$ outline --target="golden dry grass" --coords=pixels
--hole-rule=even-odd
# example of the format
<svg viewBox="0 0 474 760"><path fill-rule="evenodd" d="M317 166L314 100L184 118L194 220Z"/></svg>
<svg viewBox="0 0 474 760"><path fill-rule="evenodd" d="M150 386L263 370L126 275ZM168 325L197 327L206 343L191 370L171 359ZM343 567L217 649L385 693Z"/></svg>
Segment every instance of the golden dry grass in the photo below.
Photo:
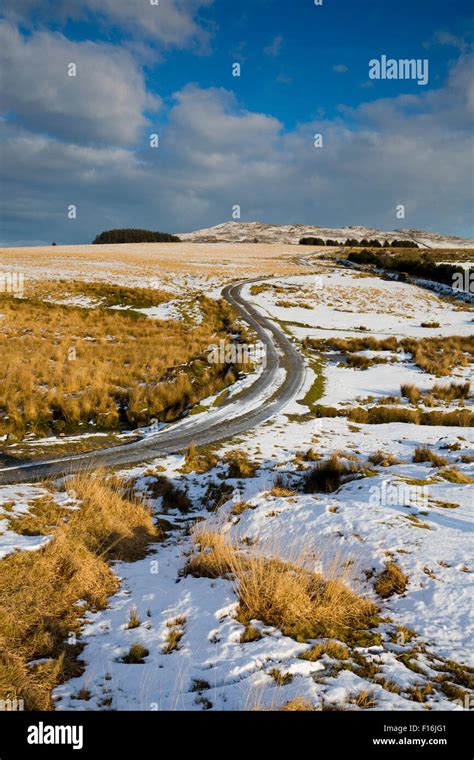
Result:
<svg viewBox="0 0 474 760"><path fill-rule="evenodd" d="M241 478L254 477L257 468L255 464L250 461L248 454L244 451L237 449L225 453L224 460L228 465L228 478Z"/></svg>
<svg viewBox="0 0 474 760"><path fill-rule="evenodd" d="M105 607L108 597L118 588L118 580L107 563L114 559L132 561L144 556L150 543L160 537L147 506L140 501L123 498L121 485L115 481L107 482L102 474L76 476L68 484L82 504L81 508L70 513L67 522L60 521L53 531L51 541L43 548L34 552L22 552L8 556L0 562L0 693L6 697L24 699L27 709L52 709L51 690L64 679L81 674L76 658L82 648L79 644L67 643L66 638L80 632L85 607L76 607L78 600L85 600L87 609L99 609ZM28 662L45 657L44 662L30 668Z"/></svg>
<svg viewBox="0 0 474 760"><path fill-rule="evenodd" d="M41 272L53 262L56 268L61 271L63 277L77 279L79 271L91 272L98 266L107 265L108 275L122 276L126 273L154 277L162 270L168 273L181 275L209 273L230 280L235 277L236 271L243 276L252 276L277 274L294 274L304 271L304 267L293 262L294 258L303 252L296 246L269 244L233 244L229 243L203 244L183 242L176 244L137 244L65 246L46 246L0 249L0 263L5 267L13 266L20 271Z"/></svg>
<svg viewBox="0 0 474 760"><path fill-rule="evenodd" d="M376 466L388 467L400 463L398 459L392 454L381 450L378 450L368 457L368 461L372 464Z"/></svg>
<svg viewBox="0 0 474 760"><path fill-rule="evenodd" d="M470 390L470 382L458 383L452 382L448 384L435 384L431 390L427 391L423 391L414 384L403 384L401 387L401 395L409 400L411 404L418 404L421 402L426 405L433 406L442 401L446 403L450 403L456 400L464 401L469 396Z"/></svg>
<svg viewBox="0 0 474 760"><path fill-rule="evenodd" d="M454 368L467 366L471 363L474 352L474 336L449 336L441 338L406 338L399 340L394 337L379 340L370 336L360 338L331 338L322 340L318 339L307 339L304 344L310 348L339 351L349 355L359 351L368 350L393 352L402 350L411 353L413 361L419 368L428 373L437 376L448 376Z"/></svg>
<svg viewBox="0 0 474 760"><path fill-rule="evenodd" d="M30 299L49 301L64 301L68 299L75 299L79 297L88 300L91 304L106 307L120 306L134 309L149 308L167 302L173 298L173 292L153 288L139 287L130 287L113 283L93 281L60 280L34 280L28 283L26 296Z"/></svg>
<svg viewBox="0 0 474 760"><path fill-rule="evenodd" d="M229 365L209 364L207 360L208 347L219 333L225 337L232 328L234 315L227 303L203 297L199 303L205 317L201 326L193 327L182 322L150 320L141 315L100 309L85 309L17 299L3 295L0 299L0 351L10 359L0 368L0 434L9 433L21 437L27 432L43 435L50 432L75 431L93 422L95 429L112 429L125 426L147 424L154 418L161 420L173 419L189 406L235 380L238 368Z"/></svg>
<svg viewBox="0 0 474 760"><path fill-rule="evenodd" d="M290 712L295 712L293 711L302 712L308 712L315 711L316 708L309 702L303 698L298 698L298 697L291 700L284 705L280 709L281 711Z"/></svg>
<svg viewBox="0 0 474 760"><path fill-rule="evenodd" d="M167 624L168 629L166 635L164 644L162 650L164 654L169 654L179 649L181 640L184 635L184 627L187 620L183 617L179 617Z"/></svg>
<svg viewBox="0 0 474 760"><path fill-rule="evenodd" d="M407 587L409 579L408 577L395 562L389 560L386 564L384 569L377 578L374 587L376 592L380 597L385 599L395 594L403 594Z"/></svg>
<svg viewBox="0 0 474 760"><path fill-rule="evenodd" d="M221 533L207 530L205 526L197 526L195 538L200 550L190 558L185 571L195 576L216 578L224 575L233 579L239 600L238 620L247 626L253 620L260 620L281 630L284 634L300 640L311 638L337 638L342 641L351 639L354 631L375 625L377 609L374 604L353 592L340 577L326 578L305 568L302 563L294 563L243 552Z"/></svg>
<svg viewBox="0 0 474 760"><path fill-rule="evenodd" d="M439 473L445 480L452 483L463 484L469 485L474 483L474 479L468 475L459 471L456 467L450 467L443 470Z"/></svg>
<svg viewBox="0 0 474 760"><path fill-rule="evenodd" d="M9 520L9 529L21 535L46 535L51 533L52 528L64 521L71 515L71 510L61 506L54 501L52 494L51 495L32 500L29 504L28 512L20 515L12 516Z"/></svg>
<svg viewBox="0 0 474 760"><path fill-rule="evenodd" d="M430 462L435 467L439 467L447 465L449 460L445 457L437 453L426 446L416 448L413 458L413 462L416 463Z"/></svg>
<svg viewBox="0 0 474 760"><path fill-rule="evenodd" d="M362 709L369 709L375 707L376 703L373 692L368 690L361 690L351 702Z"/></svg>
<svg viewBox="0 0 474 760"><path fill-rule="evenodd" d="M340 660L347 660L349 657L349 649L339 642L330 640L316 645L306 652L300 655L300 658L306 660L313 662L319 660L324 655L326 655L333 659Z"/></svg>
<svg viewBox="0 0 474 760"><path fill-rule="evenodd" d="M194 472L201 474L207 472L218 464L219 458L210 448L205 446L199 447L193 443L187 448L185 455L185 461L183 467L181 468L181 472L186 473Z"/></svg>

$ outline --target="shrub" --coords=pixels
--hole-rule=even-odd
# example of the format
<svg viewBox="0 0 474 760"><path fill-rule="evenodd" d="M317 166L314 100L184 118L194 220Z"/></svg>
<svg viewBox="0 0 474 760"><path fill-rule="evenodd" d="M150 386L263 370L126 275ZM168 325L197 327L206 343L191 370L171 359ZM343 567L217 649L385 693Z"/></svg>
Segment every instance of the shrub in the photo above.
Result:
<svg viewBox="0 0 474 760"><path fill-rule="evenodd" d="M452 286L455 275L464 274L462 267L455 265L437 263L434 257L427 255L420 258L418 254L407 253L400 256L384 252L363 251L349 253L348 260L358 264L373 266L389 271L400 273L399 279L407 279L402 275L409 275L413 277L426 279ZM409 241L394 241L390 247L418 248L416 244ZM360 243L362 247L365 240Z"/></svg>
<svg viewBox="0 0 474 760"><path fill-rule="evenodd" d="M318 246L322 246L326 245L324 240L320 238L308 237L304 237L300 239L299 244L302 245Z"/></svg>
<svg viewBox="0 0 474 760"><path fill-rule="evenodd" d="M390 245L394 248L419 248L418 244L411 240L402 240L398 239L400 240L393 240Z"/></svg>

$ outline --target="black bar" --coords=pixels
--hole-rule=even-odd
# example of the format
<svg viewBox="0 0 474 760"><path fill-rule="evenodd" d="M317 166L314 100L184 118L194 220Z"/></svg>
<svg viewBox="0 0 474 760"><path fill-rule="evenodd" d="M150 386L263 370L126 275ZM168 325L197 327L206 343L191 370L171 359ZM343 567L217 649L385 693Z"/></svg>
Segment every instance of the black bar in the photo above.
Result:
<svg viewBox="0 0 474 760"><path fill-rule="evenodd" d="M280 758L285 747L303 756L327 758L327 751L352 758L356 755L381 758L403 756L426 758L450 757L456 760L472 759L472 715L469 711L429 712L424 710L409 712L334 712L284 713L275 711L263 712L91 712L0 713L0 760L13 760L24 757L96 757L100 751L113 760L124 757L137 760L144 754L157 758L164 753L180 755L184 752L217 754L224 759L227 752L238 752L244 758L254 757L256 752L265 753L265 759L274 751ZM74 749L71 744L28 744L28 737L48 739L53 726L71 727L71 735L65 736L80 745L80 726L83 732L81 748ZM44 730L40 735L32 728L42 725ZM61 734L53 737L60 740Z"/></svg>

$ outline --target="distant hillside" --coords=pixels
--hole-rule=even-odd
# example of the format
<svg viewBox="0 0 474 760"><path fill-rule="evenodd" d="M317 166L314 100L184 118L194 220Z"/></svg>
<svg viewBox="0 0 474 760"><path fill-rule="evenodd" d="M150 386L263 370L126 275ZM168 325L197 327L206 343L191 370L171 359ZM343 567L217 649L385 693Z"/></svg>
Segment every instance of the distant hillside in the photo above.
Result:
<svg viewBox="0 0 474 760"><path fill-rule="evenodd" d="M349 239L354 241L371 240L379 240L382 245L386 240L390 245L395 241L405 240L409 242L416 242L420 247L435 248L474 248L474 241L452 236L445 236L429 232L411 229L404 230L382 231L370 227L356 226L337 228L326 228L314 226L296 225L274 225L255 222L227 222L217 226L188 233L178 234L182 241L201 243L276 243L294 245L299 244L301 239L307 237L319 238L325 245L327 240L333 241L334 245L343 244Z"/></svg>
<svg viewBox="0 0 474 760"><path fill-rule="evenodd" d="M133 243L145 243L180 242L180 238L174 235L167 233L138 229L126 228L124 229L115 229L102 232L94 239L93 244L110 244Z"/></svg>

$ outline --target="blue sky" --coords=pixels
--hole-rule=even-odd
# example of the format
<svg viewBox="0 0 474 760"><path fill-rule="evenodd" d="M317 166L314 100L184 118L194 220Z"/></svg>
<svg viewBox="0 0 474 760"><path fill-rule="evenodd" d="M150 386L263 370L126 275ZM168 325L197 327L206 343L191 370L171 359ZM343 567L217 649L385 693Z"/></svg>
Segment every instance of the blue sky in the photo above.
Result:
<svg viewBox="0 0 474 760"><path fill-rule="evenodd" d="M449 22L445 0L403 0L396 2L345 0L326 0L322 7L316 7L308 0L272 0L235 2L223 0L202 14L204 18L217 23L219 29L211 54L200 56L174 51L163 64L149 68L149 84L171 94L190 80L204 87L231 87L237 92L242 103L248 109L273 114L289 128L323 114L330 117L338 116L340 104L354 106L363 101L405 93L417 93L418 85L414 82L375 82L368 93L368 61L378 49L395 58L429 58L431 69L430 87L438 87L446 75L448 64L458 52L452 45L435 45L437 31L448 28L457 39L468 37L472 4L467 1L449 4ZM230 75L230 63L243 59L242 78L235 80ZM334 66L346 66L345 73L334 71Z"/></svg>
<svg viewBox="0 0 474 760"><path fill-rule="evenodd" d="M87 242L106 226L131 225L177 232L227 221L234 203L242 206L242 220L329 225L367 224L388 229L400 226L471 235L473 157L472 4L466 0L398 0L323 0L322 7L309 0L162 0L153 8L149 0L4 0L0 31L4 82L0 92L2 109L2 183L11 190L2 204L0 239L4 243ZM393 58L429 59L429 82L425 87L411 80L372 81L368 76L368 62L384 54ZM78 62L77 80L67 79L63 74L68 61ZM405 203L408 217L402 226L393 214L398 203ZM312 141L315 131L324 135L324 149L316 152ZM160 150L150 151L149 135L159 132ZM71 204L77 205L77 219L69 220L63 211ZM241 77L231 77L232 63L241 63Z"/></svg>

